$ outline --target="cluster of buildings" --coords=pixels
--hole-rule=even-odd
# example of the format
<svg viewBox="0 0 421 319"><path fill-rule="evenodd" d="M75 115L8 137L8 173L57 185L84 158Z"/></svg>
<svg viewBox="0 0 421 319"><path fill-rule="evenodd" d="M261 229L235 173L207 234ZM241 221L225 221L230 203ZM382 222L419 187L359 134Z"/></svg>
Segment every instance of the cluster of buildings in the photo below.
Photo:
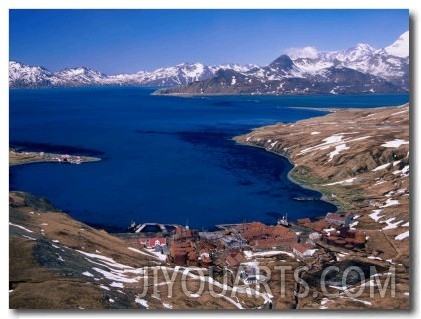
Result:
<svg viewBox="0 0 421 319"><path fill-rule="evenodd" d="M168 262L182 266L201 266L205 267L217 264L221 266L238 267L246 260L243 250L250 250L263 251L268 249L279 248L287 250L291 250L290 246L299 241L299 236L292 229L279 225L273 226L269 226L259 222L254 222L235 225L222 230L211 232L199 232L186 227L178 226L170 233L161 237L152 237L150 238L142 237L138 239L138 244L143 248L148 248L166 255Z"/></svg>
<svg viewBox="0 0 421 319"><path fill-rule="evenodd" d="M80 156L73 156L69 155L65 154L67 155L60 155L54 158L57 162L67 163L74 164L81 164L82 162L82 160Z"/></svg>
<svg viewBox="0 0 421 319"><path fill-rule="evenodd" d="M80 156L75 156L66 154L62 155L50 153L40 152L21 152L11 149L10 148L10 152L13 154L22 154L32 156L40 157L42 160L47 161L54 161L64 163L76 164L80 164L84 161L83 160Z"/></svg>
<svg viewBox="0 0 421 319"><path fill-rule="evenodd" d="M241 237L244 238L247 243L251 248L262 249L278 248L281 247L283 248L291 243L298 242L298 235L290 228L280 225L273 226L269 226L259 222L252 222L252 223L241 225L236 228L236 230Z"/></svg>
<svg viewBox="0 0 421 319"><path fill-rule="evenodd" d="M341 247L345 249L359 249L364 248L366 237L365 233L353 229L349 226L353 220L353 216L348 214L328 213L325 218L314 221L307 218L299 219L290 227L279 225L272 226L257 222L228 225L217 231L209 232L198 232L187 227L177 226L170 232L165 233L160 237L142 237L138 239L138 244L142 247L152 249L167 256L167 261L173 264L183 266L198 266L207 267L212 265L227 266L233 268L237 268L246 261L244 251L248 250L261 252L276 249L292 252L297 258L304 259L314 256L317 250L316 245L317 241L323 241L330 245Z"/></svg>
<svg viewBox="0 0 421 319"><path fill-rule="evenodd" d="M330 245L336 246L351 250L354 249L361 249L365 247L366 239L366 235L364 232L353 229L350 225L354 222L354 217L352 214L336 213L329 213L324 217L326 218L315 221L314 222L307 218L297 220L298 225L311 229L321 236L320 239Z"/></svg>

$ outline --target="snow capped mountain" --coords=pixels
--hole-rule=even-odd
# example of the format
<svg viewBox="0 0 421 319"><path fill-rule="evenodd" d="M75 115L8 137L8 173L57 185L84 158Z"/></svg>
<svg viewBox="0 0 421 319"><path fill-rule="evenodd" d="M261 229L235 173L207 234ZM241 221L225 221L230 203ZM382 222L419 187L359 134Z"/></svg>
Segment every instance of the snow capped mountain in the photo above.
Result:
<svg viewBox="0 0 421 319"><path fill-rule="evenodd" d="M408 57L409 57L409 31L408 31L403 34L391 45L383 49L388 53L388 54L394 56L403 58Z"/></svg>
<svg viewBox="0 0 421 319"><path fill-rule="evenodd" d="M132 74L107 75L86 67L70 68L57 72L52 72L40 67L28 66L18 62L9 61L9 87L50 87L102 85L133 85L156 86L164 86L185 85L190 82L195 81L199 81L214 76L219 69L232 69L241 72L245 72L257 66L253 65L225 64L221 65L207 66L199 62L191 64L184 63L174 66L159 68L151 72L142 71Z"/></svg>
<svg viewBox="0 0 421 319"><path fill-rule="evenodd" d="M300 76L305 77L309 75L323 74L324 70L333 66L339 67L340 66L381 77L409 91L409 32L405 32L391 45L381 49L376 49L367 44L359 44L346 50L341 51L319 52L315 58L296 57L293 61L296 67L294 76Z"/></svg>
<svg viewBox="0 0 421 319"><path fill-rule="evenodd" d="M157 86L162 86L185 85L191 82L198 81L214 76L219 69L232 69L241 72L245 72L257 65L250 65L228 64L209 66L197 62L192 64L184 63L169 67L159 68L151 72L140 71L135 74L122 74L108 77L104 82L108 84L112 84L116 82L124 84Z"/></svg>
<svg viewBox="0 0 421 319"><path fill-rule="evenodd" d="M258 66L254 64L248 64L244 65L229 63L230 64L225 64L210 66L209 68L212 72L214 74L220 69L226 70L229 69L233 70L237 72L247 72L252 69L257 67L258 69Z"/></svg>
<svg viewBox="0 0 421 319"><path fill-rule="evenodd" d="M80 84L81 85L88 85L92 83L102 83L103 80L106 79L106 75L91 69L83 67L77 67L79 68L66 69L62 71L56 72L55 75L58 79L53 82L54 85L61 85L59 84L67 85L72 84L76 86Z"/></svg>
<svg viewBox="0 0 421 319"><path fill-rule="evenodd" d="M245 71L225 70L220 70L211 78L196 82L192 82L185 86L158 90L155 94L187 94L191 95L202 94L345 94L368 93L395 93L409 91L409 58L395 55L403 52L402 47L406 47L405 40L409 37L404 34L401 38L389 47L378 50L367 44L359 44L344 51L323 52L317 53L312 49L309 55L309 49L305 50L293 49L293 59L287 55L282 55L266 67L255 67ZM391 46L394 50L394 55L387 52ZM303 56L299 56L300 51Z"/></svg>
<svg viewBox="0 0 421 319"><path fill-rule="evenodd" d="M92 69L82 67L71 69L66 69L59 72L52 72L41 67L28 66L18 62L13 61L9 61L9 87L28 87L32 88L39 87L70 86L78 86L89 85L95 83L101 83L106 77L106 76Z"/></svg>
<svg viewBox="0 0 421 319"><path fill-rule="evenodd" d="M353 47L343 51L337 52L336 54L332 52L331 59L333 58L343 62L354 62L358 61L363 60L372 55L376 50L376 49L367 44L357 44L357 45Z"/></svg>
<svg viewBox="0 0 421 319"><path fill-rule="evenodd" d="M322 71L335 65L335 63L321 59L299 58L293 61L296 67L296 71L293 75L297 77L302 77L308 75L314 75L318 74L323 73Z"/></svg>
<svg viewBox="0 0 421 319"><path fill-rule="evenodd" d="M245 94L249 95L260 94L280 95L317 94L348 94L371 93L394 93L405 92L402 88L391 83L380 77L341 66L331 66L315 72L310 68L310 72L303 72L303 69L298 66L287 56L283 55L266 67L252 69L247 72L239 72L229 69L225 70L221 69L212 77L204 80L192 82L184 86L171 87L158 90L153 94L172 95L208 95L221 94L232 95Z"/></svg>
<svg viewBox="0 0 421 319"><path fill-rule="evenodd" d="M13 61L9 61L9 84L10 88L82 86L123 85L156 86L184 86L217 78L226 86L224 90L230 87L229 92L234 92L231 86L247 85L247 92L278 94L286 92L324 92L329 88L329 93L348 92L369 92L409 90L409 32L405 32L391 45L381 49L376 49L367 44L358 44L351 48L341 51L319 52L314 48L293 49L290 55L282 55L267 66L263 67L252 64L245 65L233 64L225 64L208 66L198 62L194 63L184 63L173 66L160 68L151 72L143 71L131 74L106 75L94 70L83 67L66 69L58 72L52 72L40 67L29 66ZM346 86L346 78L350 80L359 79L352 89L343 89L341 85ZM217 83L207 81L208 85L213 86L212 94L216 94ZM331 82L343 84L334 86L326 85ZM272 87L276 81L279 87ZM202 86L199 92L204 92ZM395 88L388 85L392 83ZM256 88L254 92L250 87ZM262 88L260 83L265 83Z"/></svg>
<svg viewBox="0 0 421 319"><path fill-rule="evenodd" d="M56 79L53 73L41 67L36 67L24 65L18 62L10 61L9 64L9 84L12 87L31 87L46 86L50 86Z"/></svg>
<svg viewBox="0 0 421 319"><path fill-rule="evenodd" d="M147 85L161 86L176 85L184 85L190 82L194 81L198 81L204 78L212 76L213 72L208 67L201 63L187 64L189 63L183 63L178 65L170 67L160 68L152 72L143 74L143 79L141 79L142 84Z"/></svg>

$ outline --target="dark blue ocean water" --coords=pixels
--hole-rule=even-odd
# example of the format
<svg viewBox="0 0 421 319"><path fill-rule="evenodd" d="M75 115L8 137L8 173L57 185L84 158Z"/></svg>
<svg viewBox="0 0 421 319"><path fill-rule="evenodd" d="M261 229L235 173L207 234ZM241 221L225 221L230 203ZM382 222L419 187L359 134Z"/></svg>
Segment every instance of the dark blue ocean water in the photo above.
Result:
<svg viewBox="0 0 421 319"><path fill-rule="evenodd" d="M282 97L229 96L185 98L150 95L152 88L71 88L61 89L10 90L10 141L12 145L21 145L30 150L40 150L101 156L102 161L80 165L49 163L24 165L10 168L10 189L26 191L48 198L52 203L78 220L110 230L124 230L132 220L139 223L148 222L177 223L200 229L210 229L216 224L258 220L267 223L275 223L278 217L286 213L290 219L319 216L337 208L321 200L297 201L294 197L320 197L319 193L305 189L288 181L286 176L292 166L286 159L257 148L238 145L230 139L234 136L247 132L253 128L278 122L291 122L328 113L313 108L336 107L367 107L403 104L408 101L408 95L385 95Z"/></svg>

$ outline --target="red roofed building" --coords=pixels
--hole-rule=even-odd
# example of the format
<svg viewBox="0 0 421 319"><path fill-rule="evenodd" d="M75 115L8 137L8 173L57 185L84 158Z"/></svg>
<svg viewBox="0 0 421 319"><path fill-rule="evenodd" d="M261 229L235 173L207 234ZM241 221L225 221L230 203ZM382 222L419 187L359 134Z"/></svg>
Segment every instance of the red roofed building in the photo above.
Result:
<svg viewBox="0 0 421 319"><path fill-rule="evenodd" d="M201 251L200 252L200 258L202 266L207 267L212 265L212 260L210 255L209 250L205 249Z"/></svg>
<svg viewBox="0 0 421 319"><path fill-rule="evenodd" d="M328 213L325 218L326 221L333 224L340 225L348 225L352 220L353 219L351 215L349 214L348 214L329 213Z"/></svg>
<svg viewBox="0 0 421 319"><path fill-rule="evenodd" d="M188 252L187 257L187 265L190 266L199 266L198 256L196 252L193 250L192 250Z"/></svg>
<svg viewBox="0 0 421 319"><path fill-rule="evenodd" d="M299 243L294 243L291 247L294 254L299 258L304 259L304 258L313 256L314 253L316 249L310 249L310 246L301 244Z"/></svg>
<svg viewBox="0 0 421 319"><path fill-rule="evenodd" d="M268 226L258 222L255 222L242 226L243 231L241 235L245 239L246 239L249 245L254 246L260 248L269 248L281 245L286 243L297 242L298 240L296 233L290 229L281 225L273 226Z"/></svg>
<svg viewBox="0 0 421 319"><path fill-rule="evenodd" d="M253 238L262 236L267 234L267 227L265 224L258 222L254 222L240 227L245 230L243 231L242 236L244 239L249 240Z"/></svg>
<svg viewBox="0 0 421 319"><path fill-rule="evenodd" d="M190 228L186 227L177 226L174 231L173 238L176 239L191 239L197 236L197 232L194 230L188 229Z"/></svg>
<svg viewBox="0 0 421 319"><path fill-rule="evenodd" d="M306 226L311 223L311 220L308 218L304 218L300 219L297 219L297 222L299 226Z"/></svg>
<svg viewBox="0 0 421 319"><path fill-rule="evenodd" d="M184 251L176 251L173 257L173 263L177 265L182 266L186 264L187 258L187 253Z"/></svg>
<svg viewBox="0 0 421 319"><path fill-rule="evenodd" d="M274 238L279 240L292 241L296 241L297 237L296 233L288 228L281 225L275 225L277 226L270 227L268 232L270 236Z"/></svg>
<svg viewBox="0 0 421 319"><path fill-rule="evenodd" d="M154 238L140 238L139 241L140 245L141 245L146 248L154 248L157 246L163 246L167 244L166 238L161 237L158 237Z"/></svg>
<svg viewBox="0 0 421 319"><path fill-rule="evenodd" d="M238 252L236 253L232 253L227 256L226 261L230 267L236 268L240 266L240 264L246 261L246 259L242 253Z"/></svg>
<svg viewBox="0 0 421 319"><path fill-rule="evenodd" d="M189 266L198 266L198 256L193 242L189 241L179 242L172 240L170 244L170 260L174 263L178 265L183 265L187 264Z"/></svg>
<svg viewBox="0 0 421 319"><path fill-rule="evenodd" d="M312 223L308 225L308 227L318 232L322 232L324 228L325 229L329 227L328 226L331 224L325 219L320 219L320 220L313 222Z"/></svg>

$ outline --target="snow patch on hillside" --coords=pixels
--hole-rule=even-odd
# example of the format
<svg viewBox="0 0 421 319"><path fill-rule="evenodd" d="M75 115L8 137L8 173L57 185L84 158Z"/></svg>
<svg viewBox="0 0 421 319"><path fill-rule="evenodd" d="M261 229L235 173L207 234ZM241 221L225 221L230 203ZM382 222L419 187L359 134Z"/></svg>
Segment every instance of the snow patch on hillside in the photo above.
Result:
<svg viewBox="0 0 421 319"><path fill-rule="evenodd" d="M400 234L395 237L395 240L402 240L408 237L409 237L409 231L407 231L405 232Z"/></svg>
<svg viewBox="0 0 421 319"><path fill-rule="evenodd" d="M388 141L382 145L381 143L381 146L389 148L397 148L401 146L402 145L409 144L409 142L401 139L394 139L396 140Z"/></svg>
<svg viewBox="0 0 421 319"><path fill-rule="evenodd" d="M339 154L341 151L349 149L350 148L345 145L347 144L340 144L335 147L335 150L329 153L329 158L328 162L330 162L333 158L334 156L339 155Z"/></svg>

